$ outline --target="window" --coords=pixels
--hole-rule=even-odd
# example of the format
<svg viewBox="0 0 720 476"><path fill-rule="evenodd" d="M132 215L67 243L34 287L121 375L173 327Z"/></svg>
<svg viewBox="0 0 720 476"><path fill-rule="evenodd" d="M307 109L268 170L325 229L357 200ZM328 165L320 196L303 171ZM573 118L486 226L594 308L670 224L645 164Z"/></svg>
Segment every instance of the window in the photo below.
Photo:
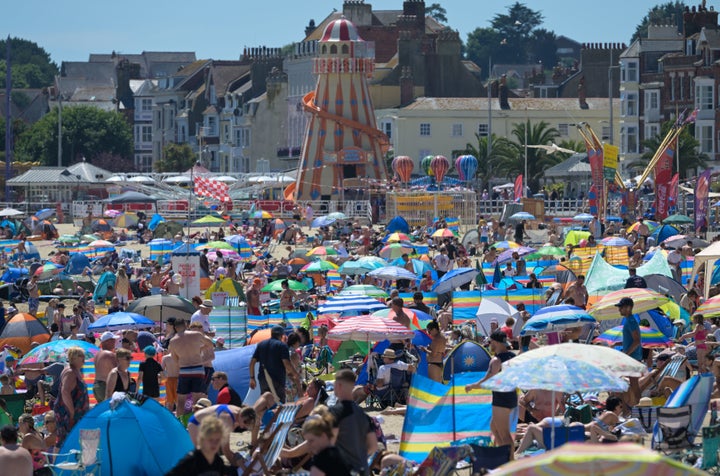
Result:
<svg viewBox="0 0 720 476"><path fill-rule="evenodd" d="M670 79L670 98L671 102L676 100L675 88L676 86L675 81L675 77L673 74Z"/></svg>
<svg viewBox="0 0 720 476"><path fill-rule="evenodd" d="M148 112L152 110L152 99L150 98L142 98L137 101L139 103L138 106L139 110L143 112Z"/></svg>
<svg viewBox="0 0 720 476"><path fill-rule="evenodd" d="M251 132L250 128L245 127L241 128L235 130L235 142L236 146L246 148L250 147L250 140Z"/></svg>
<svg viewBox="0 0 720 476"><path fill-rule="evenodd" d="M633 61L629 62L623 64L621 70L621 82L638 82L638 66L637 62Z"/></svg>
<svg viewBox="0 0 720 476"><path fill-rule="evenodd" d="M386 121L382 121L381 124L381 129L384 134L390 139L392 139L392 122Z"/></svg>
<svg viewBox="0 0 720 476"><path fill-rule="evenodd" d="M421 123L420 126L420 136L430 136L431 134L431 124L429 123Z"/></svg>
<svg viewBox="0 0 720 476"><path fill-rule="evenodd" d="M602 126L601 136L601 140L605 141L609 141L610 140L610 136L612 131L610 126Z"/></svg>
<svg viewBox="0 0 720 476"><path fill-rule="evenodd" d="M645 91L645 110L659 110L659 95L658 91Z"/></svg>
<svg viewBox="0 0 720 476"><path fill-rule="evenodd" d="M489 133L489 125L486 123L480 123L478 126L478 135L481 137L487 137Z"/></svg>
<svg viewBox="0 0 720 476"><path fill-rule="evenodd" d="M700 152L708 154L713 154L713 125L706 125L700 126L696 125L696 138L699 143Z"/></svg>
<svg viewBox="0 0 720 476"><path fill-rule="evenodd" d="M622 139L621 146L621 151L624 153L631 153L629 154L637 153L638 149L638 130L636 126L629 126L621 129L621 135Z"/></svg>
<svg viewBox="0 0 720 476"><path fill-rule="evenodd" d="M217 136L218 134L218 130L217 117L213 116L207 116L207 135L210 136Z"/></svg>
<svg viewBox="0 0 720 476"><path fill-rule="evenodd" d="M135 154L135 166L138 171L143 172L152 172L152 155L148 154Z"/></svg>
<svg viewBox="0 0 720 476"><path fill-rule="evenodd" d="M141 131L142 142L152 142L152 126L141 126L142 130Z"/></svg>
<svg viewBox="0 0 720 476"><path fill-rule="evenodd" d="M713 110L713 86L711 85L700 84L695 86L695 93L696 97L695 102L696 108L703 110Z"/></svg>
<svg viewBox="0 0 720 476"><path fill-rule="evenodd" d="M558 124L558 131L561 136L568 136L569 134L569 124L565 124Z"/></svg>
<svg viewBox="0 0 720 476"><path fill-rule="evenodd" d="M452 124L452 136L455 137L462 137L463 135L463 124L459 123L454 123L456 124Z"/></svg>
<svg viewBox="0 0 720 476"><path fill-rule="evenodd" d="M659 124L646 124L645 127L645 139L650 139L660 134L660 128Z"/></svg>
<svg viewBox="0 0 720 476"><path fill-rule="evenodd" d="M637 116L638 112L637 107L637 94L630 93L626 95L626 100L624 103L624 116Z"/></svg>

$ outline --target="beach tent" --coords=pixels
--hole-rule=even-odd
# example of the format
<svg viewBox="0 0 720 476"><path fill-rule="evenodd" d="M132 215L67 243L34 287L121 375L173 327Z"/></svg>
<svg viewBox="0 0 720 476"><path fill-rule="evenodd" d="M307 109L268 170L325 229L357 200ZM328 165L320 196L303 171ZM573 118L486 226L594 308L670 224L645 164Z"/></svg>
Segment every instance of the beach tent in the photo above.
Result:
<svg viewBox="0 0 720 476"><path fill-rule="evenodd" d="M585 281L587 290L589 294L597 294L606 291L612 291L624 288L626 280L629 278L629 272L625 269L619 269L609 264L598 254L596 254L586 275ZM655 253L649 261L637 268L637 275L642 276L654 274L658 274L672 278L672 272L665 258L662 253Z"/></svg>
<svg viewBox="0 0 720 476"><path fill-rule="evenodd" d="M457 345L452 349L444 360L443 377L443 381L449 381L453 375L468 372L485 372L488 370L491 357L485 348L476 342L472 341L464 341Z"/></svg>
<svg viewBox="0 0 720 476"><path fill-rule="evenodd" d="M133 191L127 191L123 193L114 197L103 200L105 203L116 204L139 203L156 203L157 199L153 197L139 192Z"/></svg>
<svg viewBox="0 0 720 476"><path fill-rule="evenodd" d="M226 293L227 297L239 297L241 301L245 300L244 292L241 284L229 278L224 278L224 279L215 281L205 292L205 299L213 299L213 294L218 293ZM218 302L214 305L222 305L223 303Z"/></svg>
<svg viewBox="0 0 720 476"><path fill-rule="evenodd" d="M24 268L7 268L6 270L0 278L0 281L7 283L13 283L24 277L28 277L28 269Z"/></svg>
<svg viewBox="0 0 720 476"><path fill-rule="evenodd" d="M389 233L399 232L406 233L410 233L410 227L408 223L402 216L397 216L391 220L388 224L386 228L386 232Z"/></svg>
<svg viewBox="0 0 720 476"><path fill-rule="evenodd" d="M105 302L109 286L115 287L116 277L111 271L105 271L100 277L97 282L93 296L93 300L96 302Z"/></svg>
<svg viewBox="0 0 720 476"><path fill-rule="evenodd" d="M40 254L38 248L31 242L25 241L25 253L22 254L22 258L25 260L40 259ZM12 257L15 258L18 256L17 254Z"/></svg>
<svg viewBox="0 0 720 476"><path fill-rule="evenodd" d="M698 272L706 263L714 263L720 259L720 242L715 242L694 256L694 263L691 276L689 283L694 283ZM704 296L708 296L711 285L711 279L705 279L705 288L702 292ZM713 269L705 269L705 276L712 276ZM708 265L709 268L712 265Z"/></svg>
<svg viewBox="0 0 720 476"><path fill-rule="evenodd" d="M182 231L183 227L180 223L172 221L162 221L156 225L153 231L153 238L160 238L173 239L178 233Z"/></svg>
<svg viewBox="0 0 720 476"><path fill-rule="evenodd" d="M72 253L64 270L65 274L76 275L81 275L86 268L91 266L89 258L85 255L81 253Z"/></svg>
<svg viewBox="0 0 720 476"><path fill-rule="evenodd" d="M242 396L246 395L249 389L249 364L256 348L255 344L219 352L216 352L212 367L217 371L222 371L227 373L228 377L228 384ZM253 402L244 401L244 405L252 405ZM216 392L212 388L210 392ZM213 398L211 394L210 398Z"/></svg>
<svg viewBox="0 0 720 476"><path fill-rule="evenodd" d="M118 397L102 402L89 411L75 426L67 437L60 453L65 454L82 450L80 440L80 430L100 429L101 433L99 449L99 458L101 462L100 474L111 476L148 476L168 473L193 447L189 435L177 418L169 411L153 399L148 399L141 403L118 394ZM75 461L76 455L58 456L56 463ZM61 471L56 474L71 474Z"/></svg>
<svg viewBox="0 0 720 476"><path fill-rule="evenodd" d="M33 227L32 232L33 235L40 235L44 240L54 239L58 238L59 235L56 228L50 221L46 220L42 220Z"/></svg>
<svg viewBox="0 0 720 476"><path fill-rule="evenodd" d="M590 233L586 231L572 230L567 233L564 243L565 246L569 245L577 246L580 241L589 237Z"/></svg>
<svg viewBox="0 0 720 476"><path fill-rule="evenodd" d="M11 345L20 349L24 355L31 349L32 342L45 343L50 341L50 333L43 323L33 316L25 313L19 313L9 319L2 329L2 333L0 333L0 347L7 345Z"/></svg>
<svg viewBox="0 0 720 476"><path fill-rule="evenodd" d="M679 234L679 231L674 226L668 225L661 225L652 232L650 236L655 240L655 244L658 244L670 237Z"/></svg>
<svg viewBox="0 0 720 476"><path fill-rule="evenodd" d="M150 231L154 231L160 223L165 222L165 218L160 215L161 214L155 213L151 218L147 225L147 227Z"/></svg>

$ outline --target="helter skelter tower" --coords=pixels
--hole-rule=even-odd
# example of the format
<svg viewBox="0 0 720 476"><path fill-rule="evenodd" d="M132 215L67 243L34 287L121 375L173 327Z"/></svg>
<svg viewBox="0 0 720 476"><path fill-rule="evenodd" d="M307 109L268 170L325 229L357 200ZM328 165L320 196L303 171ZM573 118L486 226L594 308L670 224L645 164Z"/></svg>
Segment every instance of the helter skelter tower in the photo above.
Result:
<svg viewBox="0 0 720 476"><path fill-rule="evenodd" d="M304 108L311 114L301 155L300 170L296 186L296 200L341 200L343 196L342 189L345 179L357 178L383 180L387 178L384 155L389 145L387 136L376 128L374 112L366 78L373 73L374 66L373 53L366 42L361 39L354 25L343 17L328 24L319 43L319 56L314 59L313 72L318 75L316 90L307 94L303 99Z"/></svg>

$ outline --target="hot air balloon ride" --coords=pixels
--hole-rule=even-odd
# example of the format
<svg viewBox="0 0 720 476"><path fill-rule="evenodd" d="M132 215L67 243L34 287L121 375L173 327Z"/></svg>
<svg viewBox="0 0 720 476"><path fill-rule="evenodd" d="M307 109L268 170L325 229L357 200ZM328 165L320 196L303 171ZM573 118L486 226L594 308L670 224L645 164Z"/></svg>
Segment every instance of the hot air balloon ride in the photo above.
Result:
<svg viewBox="0 0 720 476"><path fill-rule="evenodd" d="M448 159L444 156L438 155L431 160L430 167L436 179L439 188L450 166Z"/></svg>
<svg viewBox="0 0 720 476"><path fill-rule="evenodd" d="M392 165L393 170L399 178L402 183L409 183L411 175L414 168L414 163L411 157L405 156L398 156L393 159Z"/></svg>
<svg viewBox="0 0 720 476"><path fill-rule="evenodd" d="M434 158L434 156L427 156L422 159L421 164L421 170L428 176L434 176L433 172L431 168L431 163Z"/></svg>
<svg viewBox="0 0 720 476"><path fill-rule="evenodd" d="M460 180L468 182L472 181L477 171L478 165L478 159L471 155L462 155L457 158L455 163L455 167L458 173Z"/></svg>

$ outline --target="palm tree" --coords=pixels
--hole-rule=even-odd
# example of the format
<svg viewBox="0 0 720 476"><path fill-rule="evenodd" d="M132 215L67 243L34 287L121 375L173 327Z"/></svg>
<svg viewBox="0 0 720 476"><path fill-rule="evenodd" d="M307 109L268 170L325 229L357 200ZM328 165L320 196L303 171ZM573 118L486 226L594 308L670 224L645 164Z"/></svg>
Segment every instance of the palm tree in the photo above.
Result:
<svg viewBox="0 0 720 476"><path fill-rule="evenodd" d="M697 169L706 166L706 161L710 159L705 153L699 152L699 141L695 138L693 130L694 126L689 126L684 128L679 137L678 151L680 162L680 180L688 177L688 170L693 169L697 171ZM639 166L645 168L655 153L659 148L663 139L668 133L673 125L675 121L667 121L662 124L660 134L646 139L642 141L642 145L646 150L641 157L628 165L628 167L635 167ZM673 170L675 170L675 163L673 163Z"/></svg>
<svg viewBox="0 0 720 476"><path fill-rule="evenodd" d="M488 188L489 181L495 174L495 169L498 163L511 159L514 155L514 148L511 142L505 138L492 134L490 138L491 144L491 152L488 156L488 137L475 133L476 144L471 143L467 143L464 154L469 154L475 156L478 161L478 169L476 173L476 179L486 188Z"/></svg>
<svg viewBox="0 0 720 476"><path fill-rule="evenodd" d="M542 121L533 125L528 119L526 122L514 124L512 134L517 141L510 144L514 149L514 154L506 160L499 163L496 170L500 173L504 173L508 177L525 174L526 133L527 128L527 145L548 145L554 142L560 135L557 129L550 127L548 122ZM539 190L539 180L546 169L564 160L568 155L563 153L549 154L541 149L527 148L527 166L528 176L526 180L531 190L535 191Z"/></svg>

